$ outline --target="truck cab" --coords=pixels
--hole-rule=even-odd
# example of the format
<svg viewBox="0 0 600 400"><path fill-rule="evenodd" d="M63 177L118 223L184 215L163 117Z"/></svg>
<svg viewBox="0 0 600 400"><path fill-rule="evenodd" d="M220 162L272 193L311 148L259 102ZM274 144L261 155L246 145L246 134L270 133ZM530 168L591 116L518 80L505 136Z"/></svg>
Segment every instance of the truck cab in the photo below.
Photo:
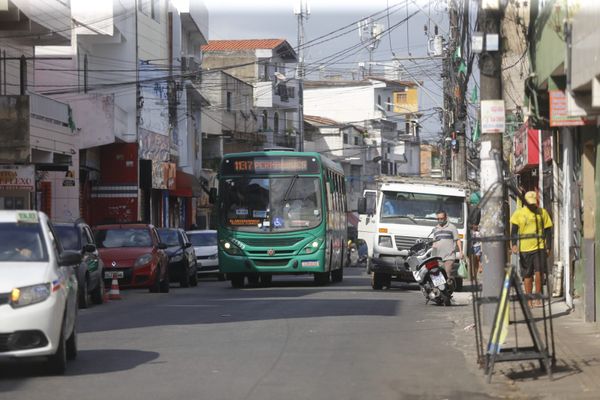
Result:
<svg viewBox="0 0 600 400"><path fill-rule="evenodd" d="M368 248L367 271L372 275L372 288L379 289L390 286L392 280L414 282L412 272L406 263L403 255L417 240L429 237L437 223L436 213L441 210L446 211L449 221L456 226L464 249L467 244L468 189L460 183L439 179L415 177L408 178L396 177L378 179L377 190L365 190L363 198L359 199L358 209L360 217L358 229L358 237L366 241ZM454 277L458 290L462 285L462 279Z"/></svg>

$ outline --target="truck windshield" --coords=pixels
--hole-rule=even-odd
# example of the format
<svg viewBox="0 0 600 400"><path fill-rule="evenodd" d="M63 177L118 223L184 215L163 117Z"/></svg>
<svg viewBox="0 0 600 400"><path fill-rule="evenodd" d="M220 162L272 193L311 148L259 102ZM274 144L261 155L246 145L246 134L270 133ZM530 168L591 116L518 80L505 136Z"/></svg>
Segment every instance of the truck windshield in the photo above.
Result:
<svg viewBox="0 0 600 400"><path fill-rule="evenodd" d="M300 230L318 226L322 220L321 182L318 177L296 176L290 177L245 177L221 179L220 196L221 223L228 228L248 232L286 232Z"/></svg>
<svg viewBox="0 0 600 400"><path fill-rule="evenodd" d="M463 225L464 218L463 211L464 197L431 194L409 193L404 192L384 191L381 206L381 220L385 222L428 225L434 226L437 224L436 215L437 211L442 210L446 211L448 216L448 220L459 227Z"/></svg>

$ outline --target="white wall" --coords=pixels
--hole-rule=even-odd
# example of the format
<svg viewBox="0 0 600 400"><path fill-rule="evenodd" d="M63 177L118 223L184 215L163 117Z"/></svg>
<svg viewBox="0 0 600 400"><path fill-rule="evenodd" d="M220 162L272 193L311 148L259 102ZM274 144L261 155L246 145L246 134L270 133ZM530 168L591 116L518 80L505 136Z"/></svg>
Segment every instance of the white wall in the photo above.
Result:
<svg viewBox="0 0 600 400"><path fill-rule="evenodd" d="M327 88L316 88L304 89L304 114L324 117L343 122L352 122L359 123L365 120L379 118L380 113L374 111L374 88L371 86L357 86L355 87Z"/></svg>

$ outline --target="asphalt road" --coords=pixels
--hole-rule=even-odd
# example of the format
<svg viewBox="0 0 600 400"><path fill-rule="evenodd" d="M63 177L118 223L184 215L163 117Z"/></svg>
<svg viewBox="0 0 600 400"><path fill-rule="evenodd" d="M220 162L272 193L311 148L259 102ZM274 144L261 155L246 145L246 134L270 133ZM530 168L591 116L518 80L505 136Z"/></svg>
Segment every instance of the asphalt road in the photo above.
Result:
<svg viewBox="0 0 600 400"><path fill-rule="evenodd" d="M77 359L69 364L65 377L47 376L40 364L31 362L0 362L0 399L204 399L208 400L431 399L491 399L481 375L475 373L455 344L456 319L452 316L461 306L448 308L425 304L422 294L414 287L399 286L383 291L373 291L362 269L348 268L343 283L323 287L315 286L309 276L275 277L271 288L231 289L228 283L209 279L200 281L198 287L182 289L173 284L169 294L151 294L144 290L122 290L123 300L79 311L79 353Z"/></svg>

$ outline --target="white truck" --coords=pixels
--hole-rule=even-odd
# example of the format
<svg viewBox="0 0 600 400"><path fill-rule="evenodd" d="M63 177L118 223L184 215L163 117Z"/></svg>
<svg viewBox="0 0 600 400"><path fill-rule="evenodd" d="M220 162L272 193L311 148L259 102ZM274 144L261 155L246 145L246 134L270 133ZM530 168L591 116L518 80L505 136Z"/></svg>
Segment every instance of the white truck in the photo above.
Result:
<svg viewBox="0 0 600 400"><path fill-rule="evenodd" d="M407 282L414 282L413 276L402 254L402 250L407 250L419 239L428 238L437 223L436 216L437 211L442 210L446 211L448 218L457 228L463 247L464 255L467 251L468 215L468 206L469 190L466 184L457 182L433 178L419 177L384 176L376 178L377 190L364 190L363 196L358 202L358 210L360 217L358 228L358 238L365 240L368 246L367 272L371 273L373 289L378 290L390 286L392 279ZM462 288L462 278L454 276L457 291ZM455 267L452 275L456 275Z"/></svg>

